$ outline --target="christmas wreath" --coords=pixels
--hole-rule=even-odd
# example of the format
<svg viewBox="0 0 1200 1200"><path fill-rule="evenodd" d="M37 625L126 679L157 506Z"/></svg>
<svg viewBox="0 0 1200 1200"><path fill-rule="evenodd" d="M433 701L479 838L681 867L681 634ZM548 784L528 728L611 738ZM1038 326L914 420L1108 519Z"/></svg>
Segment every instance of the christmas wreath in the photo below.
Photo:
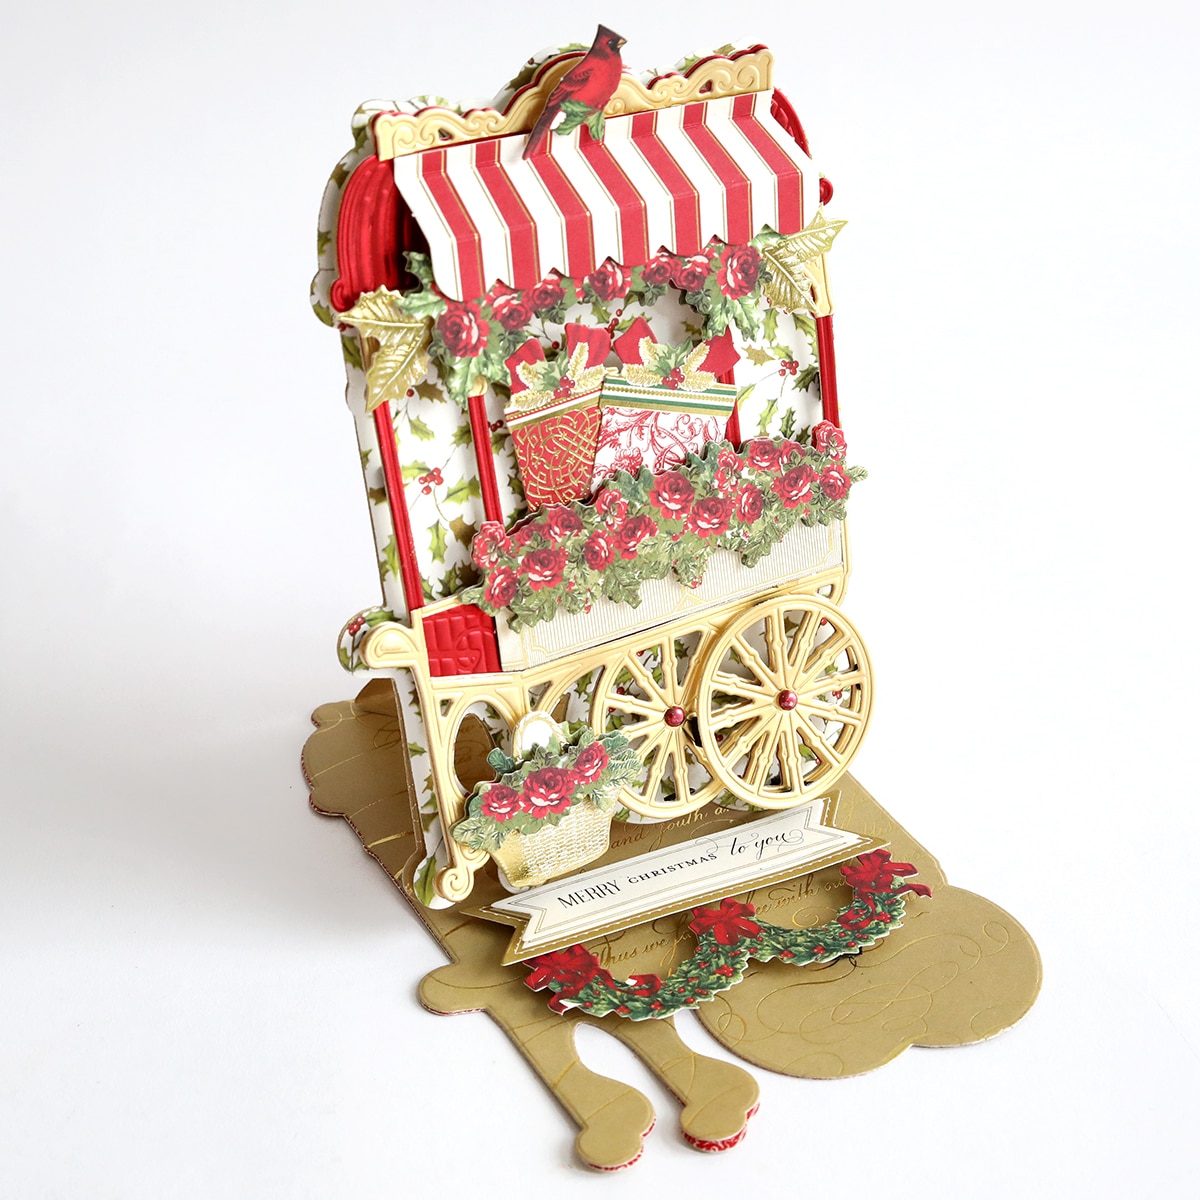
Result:
<svg viewBox="0 0 1200 1200"><path fill-rule="evenodd" d="M613 1013L634 1020L666 1017L724 992L742 980L749 960L768 962L776 958L791 965L824 964L871 947L901 925L907 892L929 897L930 888L904 880L918 870L912 864L892 862L890 852L879 849L841 867L841 872L854 891L852 901L825 925L798 930L754 920L754 906L724 898L717 907L696 907L689 927L697 936L697 951L664 979L649 973L617 981L582 944L532 958L526 964L534 969L525 982L534 990L550 989L554 994L548 1005L560 1014L573 1007L596 1017Z"/></svg>

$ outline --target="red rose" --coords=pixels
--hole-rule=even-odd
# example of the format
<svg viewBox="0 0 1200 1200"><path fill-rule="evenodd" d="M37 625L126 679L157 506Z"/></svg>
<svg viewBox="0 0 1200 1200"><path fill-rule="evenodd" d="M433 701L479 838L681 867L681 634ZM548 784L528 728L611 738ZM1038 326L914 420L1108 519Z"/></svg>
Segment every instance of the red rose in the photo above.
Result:
<svg viewBox="0 0 1200 1200"><path fill-rule="evenodd" d="M521 808L539 817L552 813L563 813L570 807L579 779L573 772L557 767L547 767L534 771L526 777L521 795Z"/></svg>
<svg viewBox="0 0 1200 1200"><path fill-rule="evenodd" d="M731 450L724 449L718 452L717 464L719 469L727 471L734 474L738 474L743 468L744 464L738 455Z"/></svg>
<svg viewBox="0 0 1200 1200"><path fill-rule="evenodd" d="M794 458L803 458L805 447L796 441L788 439L784 439L779 444L779 458L781 466Z"/></svg>
<svg viewBox="0 0 1200 1200"><path fill-rule="evenodd" d="M611 525L624 518L627 511L627 503L618 490L611 488L605 488L596 495L594 505L596 512L604 519L605 523Z"/></svg>
<svg viewBox="0 0 1200 1200"><path fill-rule="evenodd" d="M566 559L566 551L552 547L546 547L532 550L525 554L519 565L519 572L527 576L531 590L538 590L555 586L561 582Z"/></svg>
<svg viewBox="0 0 1200 1200"><path fill-rule="evenodd" d="M672 283L686 292L695 292L701 290L709 274L710 266L709 258L705 255L696 255L686 258L678 258L674 261L671 279Z"/></svg>
<svg viewBox="0 0 1200 1200"><path fill-rule="evenodd" d="M834 501L844 498L850 489L851 484L840 464L835 462L826 467L820 478L820 486L825 495Z"/></svg>
<svg viewBox="0 0 1200 1200"><path fill-rule="evenodd" d="M613 985L612 975L601 967L598 960L581 944L529 959L527 965L535 968L525 981L532 990L539 990L553 983L559 985L557 993L550 1002L550 1007L558 1012L564 1012L567 1006L565 1001L576 996L594 980L599 980L606 986Z"/></svg>
<svg viewBox="0 0 1200 1200"><path fill-rule="evenodd" d="M518 577L508 566L501 566L494 571L489 578L484 590L484 601L493 608L502 608L508 605L516 595L518 588Z"/></svg>
<svg viewBox="0 0 1200 1200"><path fill-rule="evenodd" d="M784 509L791 509L807 504L812 498L811 484L816 481L816 473L806 465L791 469L773 483L772 490L781 497Z"/></svg>
<svg viewBox="0 0 1200 1200"><path fill-rule="evenodd" d="M749 466L759 471L775 471L779 465L779 452L774 442L765 438L751 440L744 447L745 458Z"/></svg>
<svg viewBox="0 0 1200 1200"><path fill-rule="evenodd" d="M504 329L511 332L521 329L532 319L533 311L530 302L521 292L509 292L494 299L492 306L493 316Z"/></svg>
<svg viewBox="0 0 1200 1200"><path fill-rule="evenodd" d="M437 320L437 329L449 352L458 357L477 357L487 345L489 329L483 320L478 304L451 302Z"/></svg>
<svg viewBox="0 0 1200 1200"><path fill-rule="evenodd" d="M521 548L526 546L535 538L543 538L544 532L544 525L538 520L532 519L525 522L513 531L510 541L512 547Z"/></svg>
<svg viewBox="0 0 1200 1200"><path fill-rule="evenodd" d="M812 432L812 440L814 448L821 453L826 454L835 459L844 459L846 452L846 443L843 431L829 421L822 421L815 426Z"/></svg>
<svg viewBox="0 0 1200 1200"><path fill-rule="evenodd" d="M666 518L682 519L686 517L695 493L692 485L679 471L668 471L657 478L654 486L649 495L650 502L661 511Z"/></svg>
<svg viewBox="0 0 1200 1200"><path fill-rule="evenodd" d="M671 281L674 265L674 257L666 253L659 253L642 267L642 278L645 284L652 286L663 286Z"/></svg>
<svg viewBox="0 0 1200 1200"><path fill-rule="evenodd" d="M595 783L604 769L608 765L609 757L607 752L602 744L596 741L581 749L575 761L573 768L579 779L588 784Z"/></svg>
<svg viewBox="0 0 1200 1200"><path fill-rule="evenodd" d="M486 815L500 821L507 820L518 811L520 798L516 790L501 784L490 784L485 787L481 795L480 809Z"/></svg>
<svg viewBox="0 0 1200 1200"><path fill-rule="evenodd" d="M761 926L750 919L755 915L754 906L726 898L722 900L719 908L700 907L693 909L693 920L688 927L699 936L710 931L720 945L733 945L744 938L755 938L761 934Z"/></svg>
<svg viewBox="0 0 1200 1200"><path fill-rule="evenodd" d="M708 497L697 502L689 515L687 528L701 537L705 538L724 532L728 527L731 508L730 501L716 497Z"/></svg>
<svg viewBox="0 0 1200 1200"><path fill-rule="evenodd" d="M583 281L585 287L589 287L601 301L611 301L622 297L628 292L630 285L630 274L624 267L616 264L610 257L593 272L585 277Z"/></svg>
<svg viewBox="0 0 1200 1200"><path fill-rule="evenodd" d="M763 497L759 489L751 484L745 484L738 493L736 499L736 514L739 521L748 525L752 524L758 520L762 514L764 505Z"/></svg>
<svg viewBox="0 0 1200 1200"><path fill-rule="evenodd" d="M501 557L509 549L510 541L502 525L494 521L484 521L472 542L471 551L473 563L483 571L496 566Z"/></svg>
<svg viewBox="0 0 1200 1200"><path fill-rule="evenodd" d="M604 532L597 530L590 535L583 546L583 558L588 567L596 571L601 571L612 563L614 555L611 542Z"/></svg>
<svg viewBox="0 0 1200 1200"><path fill-rule="evenodd" d="M615 535L622 559L634 559L637 555L638 547L643 540L657 532L657 526L652 519L645 515L637 515L625 521L616 531Z"/></svg>
<svg viewBox="0 0 1200 1200"><path fill-rule="evenodd" d="M753 246L729 246L722 252L717 277L721 292L727 297L736 298L748 295L754 288L758 280L760 271L760 254Z"/></svg>
<svg viewBox="0 0 1200 1200"><path fill-rule="evenodd" d="M582 530L583 526L581 519L573 510L560 505L556 505L544 510L543 514L546 524L546 529L550 539L556 541L560 540L568 534Z"/></svg>
<svg viewBox="0 0 1200 1200"><path fill-rule="evenodd" d="M525 293L526 302L531 306L535 313L541 313L556 308L564 299L565 295L564 290L558 279L552 276L546 279Z"/></svg>

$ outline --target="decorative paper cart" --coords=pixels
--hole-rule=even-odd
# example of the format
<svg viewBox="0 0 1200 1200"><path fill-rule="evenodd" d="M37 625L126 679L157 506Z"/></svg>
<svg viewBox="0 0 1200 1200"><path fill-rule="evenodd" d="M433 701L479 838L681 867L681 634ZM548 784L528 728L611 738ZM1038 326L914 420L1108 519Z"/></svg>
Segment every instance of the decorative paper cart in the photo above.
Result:
<svg viewBox="0 0 1200 1200"><path fill-rule="evenodd" d="M389 597L393 620L377 610L350 623L356 662L411 672L429 751L431 784L448 853L435 888L447 901L463 899L487 855L451 837L474 783L456 773L455 749L467 713L484 704L510 729L531 712L581 716L597 734L621 731L639 756L640 775L621 792L621 803L641 819L676 817L715 800L784 809L827 789L846 769L864 734L871 708L870 666L861 638L839 607L850 567L844 519L798 520L808 507L792 496L785 531L749 567L728 547L712 554L702 578L649 577L633 603L608 598L519 627L502 609L489 613L457 592L430 601L424 588L391 405L424 375L431 354L447 394L466 409L483 520L500 529L506 516L494 455L504 432L488 399L509 355L495 355L514 309L529 319L542 293L581 279L572 294L608 315L624 293L652 298L668 290L651 279L657 269L700 315L705 336L751 324L764 279L775 311L807 313L819 359L823 429L841 445L824 254L840 223L826 222L815 200L827 190L812 168L800 124L784 98L770 87L770 53L757 45L642 83L626 74L607 108L602 142L582 127L526 162L523 136L577 55L560 55L539 65L500 109L383 111L371 117L375 154L360 156L339 195L331 320L358 331L389 524L403 595ZM807 447L786 436L760 440L783 465L806 463ZM746 447L735 408L720 442L732 453ZM711 440L676 470L714 460L719 445ZM656 390L675 389L683 376L676 367ZM802 492L818 477L806 464ZM838 466L839 493L850 484ZM563 305L547 309L563 324Z"/></svg>

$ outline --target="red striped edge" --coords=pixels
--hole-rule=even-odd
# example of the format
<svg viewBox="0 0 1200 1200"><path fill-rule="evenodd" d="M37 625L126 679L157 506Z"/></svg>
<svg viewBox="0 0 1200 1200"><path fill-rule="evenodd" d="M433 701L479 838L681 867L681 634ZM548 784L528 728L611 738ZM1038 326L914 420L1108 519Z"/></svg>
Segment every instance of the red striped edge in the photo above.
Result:
<svg viewBox="0 0 1200 1200"><path fill-rule="evenodd" d="M446 150L436 149L425 152L419 156L419 169L421 180L437 208L450 226L459 267L459 291L464 298L484 295L487 290L482 255L481 238L466 206L446 174Z"/></svg>
<svg viewBox="0 0 1200 1200"><path fill-rule="evenodd" d="M683 1137L692 1147L703 1152L712 1153L719 1153L733 1148L743 1140L747 1132L749 1120L757 1113L759 1106L755 1105L746 1115L745 1122L740 1130L732 1136L723 1139L709 1140L696 1138L683 1131Z"/></svg>
<svg viewBox="0 0 1200 1200"><path fill-rule="evenodd" d="M478 143L474 153L474 166L484 188L492 200L504 223L510 254L512 270L512 286L519 288L534 286L542 280L543 276L540 266L537 225L535 218L521 197L518 189L499 161L501 144L498 138Z"/></svg>
<svg viewBox="0 0 1200 1200"><path fill-rule="evenodd" d="M686 257L698 254L702 248L700 224L700 204L698 191L657 135L657 112L652 111L635 115L631 124L632 143L672 197L674 220L672 246L675 254Z"/></svg>
<svg viewBox="0 0 1200 1200"><path fill-rule="evenodd" d="M415 546L392 423L390 402L379 404L373 413L384 475L388 503L397 544L397 553L401 570L401 580L407 605L410 612L422 607L425 602L423 586L417 566Z"/></svg>
<svg viewBox="0 0 1200 1200"><path fill-rule="evenodd" d="M553 203L560 213L566 240L567 273L571 278L580 279L592 272L596 265L591 211L571 182L562 165L550 153L536 156L528 161L543 183Z"/></svg>
<svg viewBox="0 0 1200 1200"><path fill-rule="evenodd" d="M490 430L483 395L471 395L468 400L468 410L472 436L478 467L485 518L489 521L504 523L491 446Z"/></svg>
<svg viewBox="0 0 1200 1200"><path fill-rule="evenodd" d="M803 230L803 175L761 123L755 114L757 94L737 96L732 107L732 123L756 151L775 177L777 222L776 231L786 236Z"/></svg>
<svg viewBox="0 0 1200 1200"><path fill-rule="evenodd" d="M832 316L821 316L816 318L816 328L823 413L824 419L840 428Z"/></svg>
<svg viewBox="0 0 1200 1200"><path fill-rule="evenodd" d="M640 1135L643 1143L633 1157L624 1163L612 1165L604 1165L588 1163L593 1169L604 1172L614 1172L623 1170L635 1164L643 1156L645 1140L656 1126L656 1120L652 1119L648 1128Z"/></svg>
<svg viewBox="0 0 1200 1200"><path fill-rule="evenodd" d="M741 245L748 243L753 235L751 209L751 181L706 123L707 105L685 106L682 122L682 132L721 182L725 209L725 241L730 244Z"/></svg>
<svg viewBox="0 0 1200 1200"><path fill-rule="evenodd" d="M621 264L643 264L651 258L654 252L649 245L647 205L645 200L604 143L581 138L580 145L582 156L617 208L620 228Z"/></svg>

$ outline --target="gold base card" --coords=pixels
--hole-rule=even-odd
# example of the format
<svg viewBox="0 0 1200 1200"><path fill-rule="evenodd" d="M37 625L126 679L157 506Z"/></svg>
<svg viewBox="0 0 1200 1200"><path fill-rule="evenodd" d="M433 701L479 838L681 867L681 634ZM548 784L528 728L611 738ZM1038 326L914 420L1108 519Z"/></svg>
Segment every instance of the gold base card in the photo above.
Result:
<svg viewBox="0 0 1200 1200"><path fill-rule="evenodd" d="M412 892L412 870L423 854L406 744L390 681L375 680L355 700L321 706L312 716L317 729L304 746L303 765L316 811L345 818L453 961L420 982L421 1003L438 1014L484 1010L499 1024L580 1127L576 1150L587 1166L612 1170L635 1162L655 1118L647 1100L635 1089L587 1070L574 1051L574 1032L581 1021L606 1031L633 1049L680 1100L682 1135L699 1150L725 1150L740 1141L757 1103L757 1083L740 1067L696 1054L681 1041L671 1019L632 1021L550 1011L546 993L527 988L528 965L510 961L515 931L476 914L507 894L485 873L471 900L446 910L425 908ZM1041 984L1041 961L1031 937L1013 917L986 899L948 884L939 865L850 775L843 776L835 790L836 823L916 866L933 897L909 896L902 926L868 952L824 966L792 967L777 961L750 964L743 982L694 1009L709 1034L727 1050L757 1066L804 1078L837 1078L871 1071L912 1046L956 1046L982 1041L1014 1025L1032 1006ZM597 936L584 943L614 975L667 974L696 948L686 910ZM805 929L828 921L850 900L850 889L835 864L790 880L772 881L736 896L773 924ZM623 826L612 853L618 861L747 820L745 815L710 806L675 822Z"/></svg>

